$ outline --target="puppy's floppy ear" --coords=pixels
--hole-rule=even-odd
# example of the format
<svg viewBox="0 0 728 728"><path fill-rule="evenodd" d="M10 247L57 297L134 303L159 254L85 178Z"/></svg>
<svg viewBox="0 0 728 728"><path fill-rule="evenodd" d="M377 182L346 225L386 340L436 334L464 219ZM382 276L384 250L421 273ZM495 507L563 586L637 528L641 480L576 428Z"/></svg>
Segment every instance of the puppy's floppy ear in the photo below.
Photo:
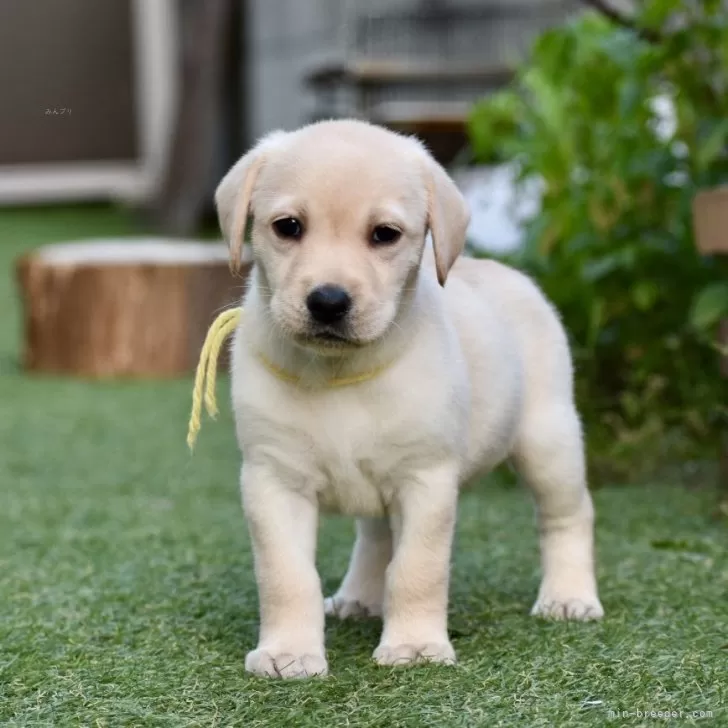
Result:
<svg viewBox="0 0 728 728"><path fill-rule="evenodd" d="M433 242L438 280L441 286L444 285L450 269L465 247L466 234L470 219L470 211L466 201L444 168L427 153L428 197L428 223Z"/></svg>
<svg viewBox="0 0 728 728"><path fill-rule="evenodd" d="M223 178L216 189L214 196L220 227L229 248L231 269L236 272L240 269L247 225L250 214L251 199L258 173L271 152L284 136L284 132L277 131L269 134L262 139L233 166Z"/></svg>

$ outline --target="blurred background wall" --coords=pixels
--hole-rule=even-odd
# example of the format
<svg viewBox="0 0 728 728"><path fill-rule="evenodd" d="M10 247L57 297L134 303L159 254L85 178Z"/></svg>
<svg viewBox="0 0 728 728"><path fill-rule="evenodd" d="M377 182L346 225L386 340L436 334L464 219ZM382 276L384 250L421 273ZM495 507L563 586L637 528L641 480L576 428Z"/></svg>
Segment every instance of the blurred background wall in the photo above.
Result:
<svg viewBox="0 0 728 728"><path fill-rule="evenodd" d="M0 10L0 203L9 203L114 197L143 200L153 197L163 173L170 132L174 122L177 79L177 33L175 0L31 0L2 0Z"/></svg>

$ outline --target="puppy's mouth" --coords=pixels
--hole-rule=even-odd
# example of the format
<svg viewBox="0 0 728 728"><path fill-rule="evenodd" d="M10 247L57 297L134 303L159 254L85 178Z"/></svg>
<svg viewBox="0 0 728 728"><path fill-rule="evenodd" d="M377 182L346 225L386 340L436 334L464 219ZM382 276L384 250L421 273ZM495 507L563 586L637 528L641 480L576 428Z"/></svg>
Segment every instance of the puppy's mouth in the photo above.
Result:
<svg viewBox="0 0 728 728"><path fill-rule="evenodd" d="M323 341L333 343L349 343L350 340L346 337L338 333L330 331L324 331L314 334L312 338L319 341Z"/></svg>
<svg viewBox="0 0 728 728"><path fill-rule="evenodd" d="M311 348L333 350L340 350L353 348L357 348L362 345L357 339L342 331L327 327L325 328L305 332L296 337L298 343L304 347Z"/></svg>

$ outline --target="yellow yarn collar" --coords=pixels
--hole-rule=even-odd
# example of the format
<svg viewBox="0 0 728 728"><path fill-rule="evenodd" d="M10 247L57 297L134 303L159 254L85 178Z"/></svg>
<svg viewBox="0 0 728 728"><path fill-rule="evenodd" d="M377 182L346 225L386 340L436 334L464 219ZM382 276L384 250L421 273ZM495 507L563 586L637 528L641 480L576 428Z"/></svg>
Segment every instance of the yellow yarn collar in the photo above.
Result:
<svg viewBox="0 0 728 728"><path fill-rule="evenodd" d="M237 327L243 312L242 306L222 311L211 325L202 348L196 371L192 397L192 408L188 426L187 443L190 449L194 447L201 425L201 418L203 402L208 415L213 418L218 414L215 392L218 359L223 342ZM390 363L359 375L331 379L326 382L326 387L338 387L352 385L371 380L390 367ZM258 358L268 371L283 381L296 384L300 382L300 378L275 364L259 353Z"/></svg>

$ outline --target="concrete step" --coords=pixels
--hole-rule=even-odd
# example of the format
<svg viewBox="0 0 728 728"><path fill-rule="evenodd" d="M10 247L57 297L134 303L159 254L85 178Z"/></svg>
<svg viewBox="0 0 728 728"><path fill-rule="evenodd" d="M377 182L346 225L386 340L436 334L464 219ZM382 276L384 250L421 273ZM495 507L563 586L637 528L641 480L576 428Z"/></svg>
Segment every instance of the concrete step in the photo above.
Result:
<svg viewBox="0 0 728 728"><path fill-rule="evenodd" d="M483 84L486 88L506 83L512 78L513 69L509 67L466 64L443 61L439 62L426 61L418 62L411 59L392 59L357 59L346 61L325 61L312 67L305 75L306 82L315 88L331 87L335 85L348 84L363 87L402 85L419 85L451 83Z"/></svg>

